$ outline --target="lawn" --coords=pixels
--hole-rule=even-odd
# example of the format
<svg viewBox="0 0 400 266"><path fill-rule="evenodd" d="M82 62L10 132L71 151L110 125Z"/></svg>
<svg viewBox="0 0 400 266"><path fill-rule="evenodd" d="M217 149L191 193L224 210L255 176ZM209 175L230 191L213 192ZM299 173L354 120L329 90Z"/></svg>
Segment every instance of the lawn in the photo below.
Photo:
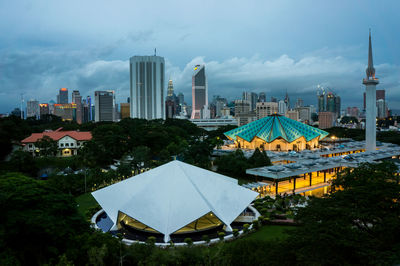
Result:
<svg viewBox="0 0 400 266"><path fill-rule="evenodd" d="M81 214L85 216L87 211L91 208L94 207L98 206L98 204L97 202L90 193L85 193L87 194L83 194L75 198L78 205L78 210Z"/></svg>
<svg viewBox="0 0 400 266"><path fill-rule="evenodd" d="M293 230L297 227L295 226L289 226L283 225L285 226L279 225L265 225L260 228L256 231L249 234L249 235L245 237L246 239L267 240L272 240L277 239L281 240L285 239L289 236L288 235L285 231L289 230Z"/></svg>

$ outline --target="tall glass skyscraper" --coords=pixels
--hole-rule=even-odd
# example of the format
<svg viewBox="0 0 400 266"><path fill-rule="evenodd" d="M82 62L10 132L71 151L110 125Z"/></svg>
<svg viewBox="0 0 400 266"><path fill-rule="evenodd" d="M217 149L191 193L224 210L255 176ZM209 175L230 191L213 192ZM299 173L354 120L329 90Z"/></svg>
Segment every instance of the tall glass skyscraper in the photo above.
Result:
<svg viewBox="0 0 400 266"><path fill-rule="evenodd" d="M164 58L159 56L134 56L130 58L130 109L131 107L130 113L132 118L154 119L165 119L164 94L164 71L165 65Z"/></svg>
<svg viewBox="0 0 400 266"><path fill-rule="evenodd" d="M106 91L95 91L95 120L96 122L103 121L115 121L115 96L114 91L108 90Z"/></svg>
<svg viewBox="0 0 400 266"><path fill-rule="evenodd" d="M208 102L207 79L205 73L205 65L196 65L194 69L194 73L192 77L192 112L191 119L209 118Z"/></svg>

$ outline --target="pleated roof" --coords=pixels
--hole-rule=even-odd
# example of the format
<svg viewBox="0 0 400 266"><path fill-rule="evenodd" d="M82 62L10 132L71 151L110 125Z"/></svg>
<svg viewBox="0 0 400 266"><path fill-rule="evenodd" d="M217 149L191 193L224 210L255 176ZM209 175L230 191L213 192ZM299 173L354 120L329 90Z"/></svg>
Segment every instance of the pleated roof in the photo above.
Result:
<svg viewBox="0 0 400 266"><path fill-rule="evenodd" d="M96 191L91 194L105 211L114 224L117 222L118 212L122 212L165 235L167 240L171 234L197 219L210 212L214 214L225 224L229 226L253 200L257 197L258 193L238 185L237 180L220 174L197 167L176 160L163 165L138 175Z"/></svg>
<svg viewBox="0 0 400 266"><path fill-rule="evenodd" d="M237 136L249 142L250 142L256 137L257 137L269 143L280 137L288 142L292 142L300 137L304 137L307 142L318 137L321 139L325 138L329 133L320 129L308 125L283 116L274 114L260 119L240 127L224 133L229 139L237 140Z"/></svg>

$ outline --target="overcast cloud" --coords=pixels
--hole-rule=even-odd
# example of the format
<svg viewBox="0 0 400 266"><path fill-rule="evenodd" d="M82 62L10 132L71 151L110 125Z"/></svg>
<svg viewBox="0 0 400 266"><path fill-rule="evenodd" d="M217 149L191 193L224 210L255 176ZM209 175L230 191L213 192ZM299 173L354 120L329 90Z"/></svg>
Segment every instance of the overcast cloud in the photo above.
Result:
<svg viewBox="0 0 400 266"><path fill-rule="evenodd" d="M33 98L43 102L55 100L59 88L79 89L83 96L92 95L95 90L112 89L116 91L118 102L125 102L129 94L129 56L153 54L156 46L157 54L166 58L166 75L173 80L176 93L183 92L187 102L191 103L191 78L194 64L205 64L208 78L209 96L220 95L232 100L240 96L243 91L265 92L268 98L272 96L282 98L287 90L292 101L299 97L303 98L306 104L316 104L316 89L318 85L329 87L342 97L343 106L362 106L362 94L365 88L361 83L367 63L368 27L373 29L374 61L377 75L382 83L377 87L386 90L389 107L400 110L400 30L396 12L400 7L398 1L385 1L384 5L374 1L357 2L343 1L208 1L197 2L179 1L112 1L0 1L0 113L10 112L13 108L19 106L20 94L24 93L25 100Z"/></svg>

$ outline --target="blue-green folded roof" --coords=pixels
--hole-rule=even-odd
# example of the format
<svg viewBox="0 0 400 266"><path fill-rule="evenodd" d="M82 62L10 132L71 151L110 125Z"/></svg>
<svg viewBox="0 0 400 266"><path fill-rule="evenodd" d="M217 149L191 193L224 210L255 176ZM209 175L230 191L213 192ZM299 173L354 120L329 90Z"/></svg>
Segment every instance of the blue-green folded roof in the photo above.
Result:
<svg viewBox="0 0 400 266"><path fill-rule="evenodd" d="M271 115L237 128L224 133L229 138L235 140L239 137L249 142L250 142L256 137L260 138L269 143L278 138L282 138L289 142L291 142L303 136L307 142L318 137L321 139L325 138L330 133L294 120L280 115Z"/></svg>

